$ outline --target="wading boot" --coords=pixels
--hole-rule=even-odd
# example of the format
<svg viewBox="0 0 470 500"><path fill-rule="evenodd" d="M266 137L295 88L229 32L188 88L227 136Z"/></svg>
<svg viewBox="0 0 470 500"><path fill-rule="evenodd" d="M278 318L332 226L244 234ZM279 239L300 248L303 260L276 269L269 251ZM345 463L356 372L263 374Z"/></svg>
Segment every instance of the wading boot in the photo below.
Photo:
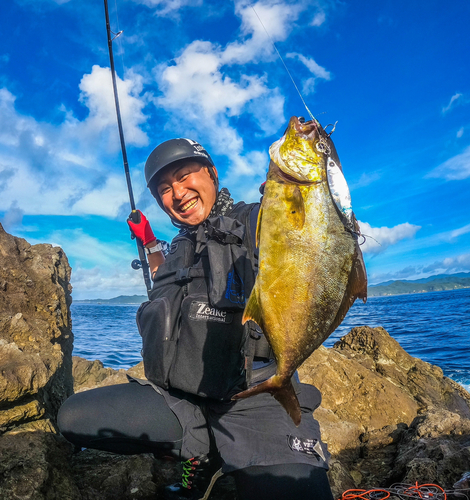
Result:
<svg viewBox="0 0 470 500"><path fill-rule="evenodd" d="M223 475L222 470L222 461L220 457L213 457L209 458L206 454L182 462L183 470L182 477L182 481L165 487L164 492L164 500L207 500L214 484L219 477Z"/></svg>

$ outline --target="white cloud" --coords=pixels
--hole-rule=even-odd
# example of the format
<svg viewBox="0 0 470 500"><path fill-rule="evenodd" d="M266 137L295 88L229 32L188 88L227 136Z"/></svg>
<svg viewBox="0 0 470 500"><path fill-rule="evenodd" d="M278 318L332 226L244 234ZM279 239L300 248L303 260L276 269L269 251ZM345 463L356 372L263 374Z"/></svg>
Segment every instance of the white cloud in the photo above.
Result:
<svg viewBox="0 0 470 500"><path fill-rule="evenodd" d="M301 54L297 53L289 53L285 55L290 58L295 58L304 64L307 68L314 76L305 80L302 86L302 91L304 95L308 95L313 93L315 89L315 84L318 79L331 80L331 73L326 70L326 69L315 62L313 58L308 58Z"/></svg>
<svg viewBox="0 0 470 500"><path fill-rule="evenodd" d="M392 280L416 280L439 274L452 274L464 272L465 273L470 272L470 253L466 253L451 257L447 257L430 263L423 263L415 265L411 265L404 268L384 273L371 273L369 276L369 284L376 284Z"/></svg>
<svg viewBox="0 0 470 500"><path fill-rule="evenodd" d="M458 237L464 234L466 234L470 232L470 224L469 224L455 230L451 231L449 235L451 240Z"/></svg>
<svg viewBox="0 0 470 500"><path fill-rule="evenodd" d="M360 188L365 187L380 179L381 177L380 173L378 172L373 172L371 173L362 173L360 178L359 179L359 180L354 183L350 184L350 187L351 191L355 189L359 189Z"/></svg>
<svg viewBox="0 0 470 500"><path fill-rule="evenodd" d="M272 43L285 40L289 35L300 14L308 8L308 2L304 1L292 2L261 0L254 4L249 0L240 0L235 2L235 13L242 19L241 32L245 38L241 41L228 44L223 58L225 64L243 64L249 62L258 62L262 60L272 60L277 57Z"/></svg>
<svg viewBox="0 0 470 500"><path fill-rule="evenodd" d="M83 135L92 136L107 129L116 130L116 115L111 73L110 69L94 65L90 74L84 75L79 85L81 91L79 100L89 108L89 115L80 125ZM142 111L145 104L139 95L142 91L142 78L138 75L130 73L125 81L116 76L116 80L119 99L119 104L126 143L130 145L143 146L148 144L148 137L140 128L145 122L147 118Z"/></svg>
<svg viewBox="0 0 470 500"><path fill-rule="evenodd" d="M106 243L85 233L82 229L69 229L65 230L59 230L53 231L50 235L50 239L64 250L67 256L80 261L84 267L91 264L105 267L110 267L114 264L119 264L125 261L130 262L133 257L129 249L129 244Z"/></svg>
<svg viewBox="0 0 470 500"><path fill-rule="evenodd" d="M311 26L320 26L324 23L326 19L326 15L325 12L321 11L317 13L316 13L314 17L310 23Z"/></svg>
<svg viewBox="0 0 470 500"><path fill-rule="evenodd" d="M134 245L130 240L125 242L116 241L106 243L85 233L81 228L76 230L58 230L51 233L49 239L62 248L69 259L79 263L77 267L72 267L71 283L74 289L73 295L75 299L104 297L104 294L111 297L123 294L129 295L146 293L142 273L131 268L131 261L137 258L137 252Z"/></svg>
<svg viewBox="0 0 470 500"><path fill-rule="evenodd" d="M320 79L331 80L331 73L324 68L318 64L311 58L305 57L304 55L297 53L288 53L286 56L290 58L296 58L300 60L315 77Z"/></svg>
<svg viewBox="0 0 470 500"><path fill-rule="evenodd" d="M378 254L386 250L389 246L394 245L405 239L413 238L420 227L409 223L404 223L390 228L388 227L372 227L369 223L358 221L360 226L361 232L365 238L365 242L361 247L363 253Z"/></svg>
<svg viewBox="0 0 470 500"><path fill-rule="evenodd" d="M447 106L443 107L442 109L442 113L444 114L448 112L454 105L458 100L462 98L463 94L459 93L455 93L451 98Z"/></svg>
<svg viewBox="0 0 470 500"><path fill-rule="evenodd" d="M456 136L457 138L461 138L463 136L464 132L464 127L461 127L457 132Z"/></svg>
<svg viewBox="0 0 470 500"><path fill-rule="evenodd" d="M125 267L115 266L111 268L104 268L97 266L91 269L87 269L80 267L73 270L71 281L73 288L72 297L76 300L104 298L102 299L112 298L121 295L146 295L146 290L141 271L133 270L127 262Z"/></svg>
<svg viewBox="0 0 470 500"><path fill-rule="evenodd" d="M470 177L470 145L463 152L449 159L434 169L425 176L427 177L438 178L442 178L446 180L462 180Z"/></svg>
<svg viewBox="0 0 470 500"><path fill-rule="evenodd" d="M18 205L16 200L12 202L10 207L2 219L0 219L5 230L10 231L15 227L21 225L23 218L24 212Z"/></svg>
<svg viewBox="0 0 470 500"><path fill-rule="evenodd" d="M423 273L431 273L433 274L437 272L449 274L453 273L464 272L470 272L470 253L465 253L457 256L444 258L444 259L435 262L423 268Z"/></svg>
<svg viewBox="0 0 470 500"><path fill-rule="evenodd" d="M165 95L157 101L166 108L184 113L194 120L203 120L212 119L219 114L234 116L240 114L244 105L248 102L259 97L268 91L263 78L255 76L242 75L238 83L221 72L223 51L209 42L195 41L189 45L175 61L176 65L166 66L162 71L160 77L160 87Z"/></svg>
<svg viewBox="0 0 470 500"><path fill-rule="evenodd" d="M158 15L162 16L175 14L181 9L185 7L197 7L203 5L203 0L133 0L134 2L145 5L151 8L155 8Z"/></svg>
<svg viewBox="0 0 470 500"><path fill-rule="evenodd" d="M121 162L114 161L120 150L110 70L95 65L90 74L84 75L80 84L80 100L89 110L88 116L80 121L62 106L64 120L57 125L41 122L17 112L15 108L15 97L7 88L0 89L0 186L2 193L0 200L0 211L7 211L14 204L26 214L43 215L72 215L93 214L111 217L116 216L118 208L129 199ZM142 112L145 102L138 96L142 89L141 78L130 73L124 81L118 78L117 82L120 95L120 103L127 143L141 146L147 144L148 138L141 128L147 118Z"/></svg>
<svg viewBox="0 0 470 500"><path fill-rule="evenodd" d="M265 29L274 42L286 40L298 22L318 26L324 22L325 15L306 0L261 0L253 5L247 0L236 0L234 4L235 14L240 20L239 38L223 46L205 40L197 40L184 47L172 62L155 66L155 78L158 84L158 95L151 97L150 88L153 83L134 72L128 72L124 79L117 78L123 126L127 145L141 147L147 145L145 106L151 101L156 105L160 115L167 113L164 126L169 130L181 130L181 121L185 123L184 135L200 140L216 155L226 156L229 166L227 174L233 191L244 197L248 192L257 199L257 187L264 179L269 159L264 148L247 152L238 128L240 119L250 121L258 138L275 134L285 122L283 93L269 82L265 62L273 62L277 57ZM83 76L78 86L79 100L88 110L88 115L80 120L65 106L56 106L63 114L63 122L54 124L42 122L15 110L15 97L8 89L0 89L0 187L3 191L0 200L0 211L8 211L13 204L27 215L78 215L93 214L114 218L128 202L127 190L122 168L110 69L94 65L89 73ZM201 4L199 0L138 0L161 14ZM309 59L305 59L318 77L326 76L325 70ZM139 185L134 193L138 199L146 187ZM143 83L149 86L144 92ZM245 70L249 62L250 72Z"/></svg>

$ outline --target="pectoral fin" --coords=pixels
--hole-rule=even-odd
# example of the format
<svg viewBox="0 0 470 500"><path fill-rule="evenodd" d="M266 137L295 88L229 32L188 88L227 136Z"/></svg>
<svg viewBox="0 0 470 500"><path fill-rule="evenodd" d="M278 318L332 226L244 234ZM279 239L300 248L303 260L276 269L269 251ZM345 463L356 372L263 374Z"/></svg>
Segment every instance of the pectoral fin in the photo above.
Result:
<svg viewBox="0 0 470 500"><path fill-rule="evenodd" d="M244 311L242 319L242 324L250 320L254 321L262 330L263 328L263 323L261 313L261 309L258 302L257 289L255 282L255 286L252 291L249 298Z"/></svg>
<svg viewBox="0 0 470 500"><path fill-rule="evenodd" d="M257 221L256 236L256 247L259 247L260 237L260 231L262 218L262 214L263 210L262 205L259 210Z"/></svg>
<svg viewBox="0 0 470 500"><path fill-rule="evenodd" d="M293 185L285 184L285 201L287 212L289 226L296 230L302 229L305 223L305 208L304 201L301 190L298 185Z"/></svg>

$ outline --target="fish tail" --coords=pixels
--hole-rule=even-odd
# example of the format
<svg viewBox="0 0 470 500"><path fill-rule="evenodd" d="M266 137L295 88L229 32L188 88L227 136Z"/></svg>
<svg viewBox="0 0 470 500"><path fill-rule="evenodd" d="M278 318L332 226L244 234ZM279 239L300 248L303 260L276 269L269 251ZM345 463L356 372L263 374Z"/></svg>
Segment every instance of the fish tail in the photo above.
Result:
<svg viewBox="0 0 470 500"><path fill-rule="evenodd" d="M275 375L267 380L257 385L237 394L232 397L232 400L237 400L247 398L259 394L268 392L282 405L297 427L300 425L301 419L301 412L300 405L293 386L289 378L286 384L285 379L284 379L277 375Z"/></svg>

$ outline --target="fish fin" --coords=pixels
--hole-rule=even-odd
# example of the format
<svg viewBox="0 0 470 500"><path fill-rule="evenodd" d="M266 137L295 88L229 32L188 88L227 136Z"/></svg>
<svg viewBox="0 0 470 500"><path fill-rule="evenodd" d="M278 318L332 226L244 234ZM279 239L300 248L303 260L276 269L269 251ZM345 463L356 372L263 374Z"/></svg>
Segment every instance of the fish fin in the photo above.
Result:
<svg viewBox="0 0 470 500"><path fill-rule="evenodd" d="M349 277L347 286L344 294L343 299L336 316L330 327L329 335L341 324L341 323L350 308L357 298L361 298L365 303L367 299L367 276L363 259L362 253L357 242L356 243L356 252L354 257L353 264Z"/></svg>
<svg viewBox="0 0 470 500"><path fill-rule="evenodd" d="M275 375L267 380L259 384L233 396L232 395L232 400L237 400L247 398L259 394L268 392L282 405L297 427L300 425L301 419L301 412L300 405L293 386L289 378L286 384L283 379L278 375Z"/></svg>
<svg viewBox="0 0 470 500"><path fill-rule="evenodd" d="M354 276L354 284L355 284L353 292L356 298L362 299L364 303L367 301L367 274L364 261L363 259L363 255L358 243L356 241L356 257L353 268Z"/></svg>
<svg viewBox="0 0 470 500"><path fill-rule="evenodd" d="M285 187L286 191L285 192L286 204L288 208L288 221L294 229L303 229L305 222L305 206L303 197L299 186L290 184Z"/></svg>
<svg viewBox="0 0 470 500"><path fill-rule="evenodd" d="M258 302L258 298L256 284L255 282L255 287L253 288L247 303L245 307L242 319L242 324L244 324L249 320L254 321L263 331L263 325L261 313L261 309Z"/></svg>
<svg viewBox="0 0 470 500"><path fill-rule="evenodd" d="M354 287L353 293L355 296L355 298L361 298L365 304L367 300L367 274L363 257L362 251L358 242L356 240L355 253L355 258L353 268L351 274L353 279ZM360 228L354 213L353 214L353 223L357 234L361 234Z"/></svg>

